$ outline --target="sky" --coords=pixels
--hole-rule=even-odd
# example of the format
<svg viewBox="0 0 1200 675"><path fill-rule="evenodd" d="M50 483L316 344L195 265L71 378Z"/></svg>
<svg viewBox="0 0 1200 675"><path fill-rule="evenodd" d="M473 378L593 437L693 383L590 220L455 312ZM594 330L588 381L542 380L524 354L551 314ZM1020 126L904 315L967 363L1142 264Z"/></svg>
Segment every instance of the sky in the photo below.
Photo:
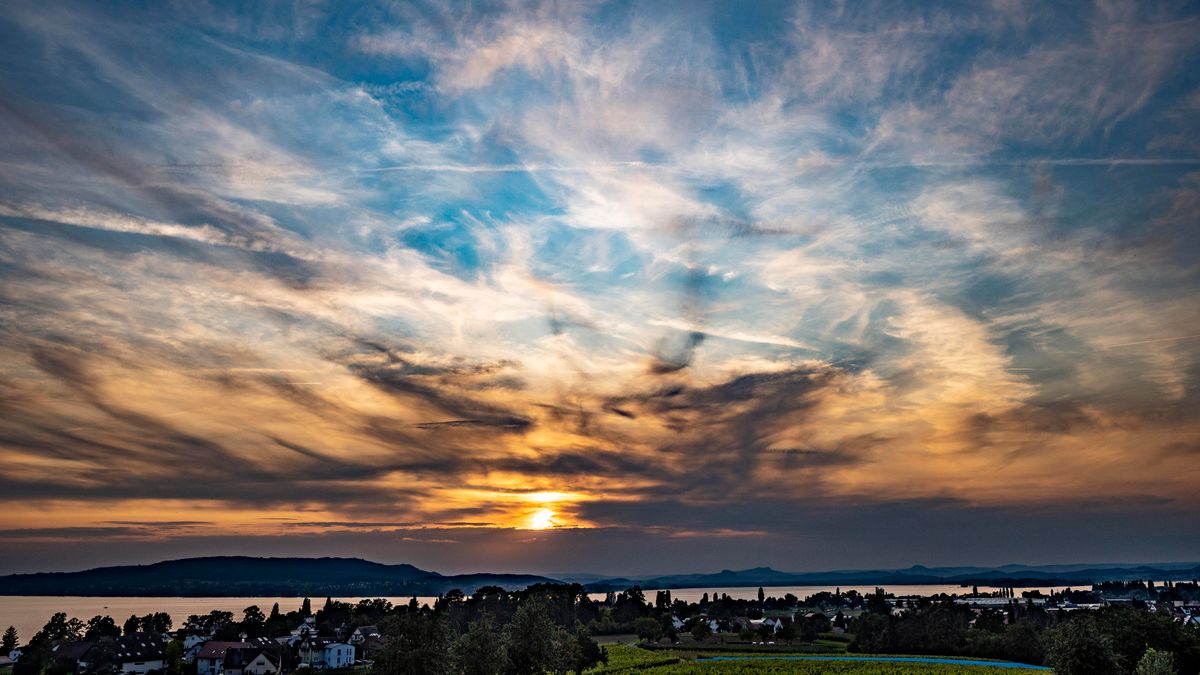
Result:
<svg viewBox="0 0 1200 675"><path fill-rule="evenodd" d="M0 7L0 405L0 574L222 554L356 556L437 570L634 575L769 566L791 571L968 564L1198 561L1200 556L1200 6L1187 2L814 2L213 2L113 3L9 0Z"/></svg>

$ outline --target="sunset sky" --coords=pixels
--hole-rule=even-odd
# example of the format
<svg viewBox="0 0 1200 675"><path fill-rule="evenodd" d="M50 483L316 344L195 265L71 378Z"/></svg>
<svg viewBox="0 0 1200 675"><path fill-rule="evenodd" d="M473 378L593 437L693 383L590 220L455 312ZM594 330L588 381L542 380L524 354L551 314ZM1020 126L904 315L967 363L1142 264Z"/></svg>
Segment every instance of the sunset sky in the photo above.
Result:
<svg viewBox="0 0 1200 675"><path fill-rule="evenodd" d="M937 7L896 3L573 2L553 3L81 3L11 0L0 5L0 574L216 554L356 556L443 571L670 573L768 565L791 571L943 564L1182 561L1200 558L1200 5L1185 2L1068 4L1002 0Z"/></svg>

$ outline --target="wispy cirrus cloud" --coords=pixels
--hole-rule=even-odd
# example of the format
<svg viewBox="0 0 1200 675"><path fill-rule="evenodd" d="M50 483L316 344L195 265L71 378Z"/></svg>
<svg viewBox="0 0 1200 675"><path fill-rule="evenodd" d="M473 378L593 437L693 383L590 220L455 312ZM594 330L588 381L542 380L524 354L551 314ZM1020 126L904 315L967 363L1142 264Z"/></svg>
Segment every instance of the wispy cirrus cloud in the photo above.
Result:
<svg viewBox="0 0 1200 675"><path fill-rule="evenodd" d="M698 532L715 551L754 550L778 565L799 541L837 542L837 528L866 522L898 504L916 521L1028 527L1032 508L1053 522L1073 522L1080 502L1097 499L1136 535L1148 520L1194 512L1197 347L1195 115L1195 12L1173 6L1103 3L1066 10L1017 4L960 8L786 4L737 13L722 5L499 3L290 8L271 17L243 7L97 8L67 2L5 7L0 33L15 48L0 57L0 298L0 490L5 530L31 557L69 539L143 536L184 551L208 541L291 551L287 538L440 561L495 549L520 566L525 548L567 566L577 532L657 541L687 561ZM961 549L931 537L907 562L959 561ZM562 533L522 530L540 508L554 508ZM1177 558L1195 551L1154 542ZM614 551L604 566L631 561Z"/></svg>

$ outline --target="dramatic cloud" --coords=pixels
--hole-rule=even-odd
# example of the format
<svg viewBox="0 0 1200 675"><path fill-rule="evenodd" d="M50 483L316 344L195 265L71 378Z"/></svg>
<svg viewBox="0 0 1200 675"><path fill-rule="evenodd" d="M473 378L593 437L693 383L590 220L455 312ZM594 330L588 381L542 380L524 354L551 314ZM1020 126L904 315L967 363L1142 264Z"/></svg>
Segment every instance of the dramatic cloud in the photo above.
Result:
<svg viewBox="0 0 1200 675"><path fill-rule="evenodd" d="M1200 359L1200 79L1200 13L1174 4L1104 2L1061 9L1017 2L954 6L780 4L499 2L344 5L103 7L66 1L6 3L0 18L0 390L0 573L201 553L350 554L462 572L497 566L532 571L662 572L763 564L787 567L1196 558Z"/></svg>

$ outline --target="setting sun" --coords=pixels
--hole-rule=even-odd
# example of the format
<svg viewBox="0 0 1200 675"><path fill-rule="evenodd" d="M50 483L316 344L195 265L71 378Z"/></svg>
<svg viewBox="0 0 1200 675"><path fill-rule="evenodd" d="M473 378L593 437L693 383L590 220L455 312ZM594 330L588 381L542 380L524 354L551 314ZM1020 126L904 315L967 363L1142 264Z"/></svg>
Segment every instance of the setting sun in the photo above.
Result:
<svg viewBox="0 0 1200 675"><path fill-rule="evenodd" d="M532 513L529 520L529 529L541 530L551 528L555 526L554 520L555 512L547 508L542 508Z"/></svg>

